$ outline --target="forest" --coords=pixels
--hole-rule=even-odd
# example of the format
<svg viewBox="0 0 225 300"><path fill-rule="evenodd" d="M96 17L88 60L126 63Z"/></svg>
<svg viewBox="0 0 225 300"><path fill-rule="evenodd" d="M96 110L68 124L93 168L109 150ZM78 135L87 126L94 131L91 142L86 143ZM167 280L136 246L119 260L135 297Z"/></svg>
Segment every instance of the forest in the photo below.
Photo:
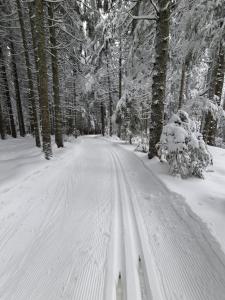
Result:
<svg viewBox="0 0 225 300"><path fill-rule="evenodd" d="M63 147L63 141L66 135L89 134L115 135L132 143L132 137L139 136L148 144L149 159L157 155L157 148L163 128L174 114L182 109L194 121L206 144L221 146L225 140L225 135L223 89L225 65L224 53L225 11L225 4L223 0L179 0L162 0L158 1L148 0L125 1L119 0L38 0L32 1L10 0L1 0L0 5L0 125L1 138L33 135L35 146L42 147L47 160L52 156L51 141L54 137L57 147Z"/></svg>
<svg viewBox="0 0 225 300"><path fill-rule="evenodd" d="M0 0L0 300L225 300L225 88L225 0Z"/></svg>

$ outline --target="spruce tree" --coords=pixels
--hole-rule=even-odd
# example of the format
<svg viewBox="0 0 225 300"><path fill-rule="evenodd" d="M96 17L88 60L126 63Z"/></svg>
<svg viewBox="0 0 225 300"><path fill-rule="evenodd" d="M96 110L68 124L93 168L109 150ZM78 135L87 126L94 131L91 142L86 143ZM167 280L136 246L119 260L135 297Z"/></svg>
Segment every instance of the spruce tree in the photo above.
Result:
<svg viewBox="0 0 225 300"><path fill-rule="evenodd" d="M50 2L48 5L48 15L50 36L51 48L50 47L52 65L53 87L54 108L55 118L55 141L56 143L58 148L63 147L62 125L62 120L60 102L59 81L58 59L57 43L56 38L56 25L54 21L54 14L53 12L54 8L54 4Z"/></svg>
<svg viewBox="0 0 225 300"><path fill-rule="evenodd" d="M45 30L44 22L45 18L44 11L44 0L35 0L35 21L37 37L37 48L38 62L39 84L40 88L39 90L40 96L41 119L42 131L42 141L44 154L46 159L50 159L52 155L51 141L50 128L49 109L48 92L48 83L47 64L46 59Z"/></svg>
<svg viewBox="0 0 225 300"><path fill-rule="evenodd" d="M1 104L1 100L0 103L0 132L1 138L3 141L6 137L5 128L3 114Z"/></svg>
<svg viewBox="0 0 225 300"><path fill-rule="evenodd" d="M0 58L1 70L4 87L3 86L8 109L8 113L10 121L10 129L12 137L16 138L17 136L16 128L14 118L13 112L10 95L9 90L8 80L7 77L5 65L3 53L1 46L0 47ZM24 136L25 132L25 129L20 127L20 135L23 136ZM18 112L18 119L20 120L19 116L20 116L21 111L19 109Z"/></svg>
<svg viewBox="0 0 225 300"><path fill-rule="evenodd" d="M30 110L30 114L31 126L32 130L34 133L36 145L37 147L41 147L41 144L39 130L39 125L35 98L34 87L31 68L31 64L28 51L28 46L25 28L25 25L23 19L22 9L21 5L20 0L16 0L17 8L19 19L20 26L24 51L26 68L27 75L28 81L28 94Z"/></svg>
<svg viewBox="0 0 225 300"><path fill-rule="evenodd" d="M159 142L163 127L164 119L164 107L166 87L167 64L168 62L169 38L170 11L170 0L159 0L158 3L158 8L156 26L155 51L155 60L153 72L152 96L151 111L150 137L149 138L149 158L153 158L157 153L156 146Z"/></svg>

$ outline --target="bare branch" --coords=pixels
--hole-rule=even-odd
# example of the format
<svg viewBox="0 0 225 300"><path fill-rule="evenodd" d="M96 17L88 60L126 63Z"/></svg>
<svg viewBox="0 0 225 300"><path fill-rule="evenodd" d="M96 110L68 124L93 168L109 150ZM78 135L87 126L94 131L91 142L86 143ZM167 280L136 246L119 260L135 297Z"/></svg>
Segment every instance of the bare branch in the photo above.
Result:
<svg viewBox="0 0 225 300"><path fill-rule="evenodd" d="M159 12L159 11L156 5L153 0L150 0L151 3L153 7L156 12L157 16Z"/></svg>

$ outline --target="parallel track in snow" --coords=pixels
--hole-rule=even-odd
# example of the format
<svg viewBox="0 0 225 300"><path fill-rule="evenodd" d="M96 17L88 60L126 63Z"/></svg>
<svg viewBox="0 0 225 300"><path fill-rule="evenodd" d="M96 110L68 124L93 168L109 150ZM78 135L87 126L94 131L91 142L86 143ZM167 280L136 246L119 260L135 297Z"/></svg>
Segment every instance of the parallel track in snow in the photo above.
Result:
<svg viewBox="0 0 225 300"><path fill-rule="evenodd" d="M150 286L147 273L147 267L145 261L145 252L143 248L141 236L134 205L134 196L131 187L127 181L125 172L117 153L115 151L111 151L112 161L114 173L114 188L115 192L114 201L114 220L112 226L111 251L108 256L108 267L106 280L105 299L128 300L151 300L152 298Z"/></svg>
<svg viewBox="0 0 225 300"><path fill-rule="evenodd" d="M102 154L106 153L103 163L97 165L100 176L95 174L95 168L91 167L95 162L87 150L85 160L78 160L76 156L65 162L54 172L49 173L49 180L43 183L40 177L41 186L37 184L37 193L33 196L33 188L27 189L26 182L22 187L23 194L30 193L34 200L27 203L27 207L23 214L19 215L18 222L14 222L11 226L6 226L6 230L0 232L0 259L1 263L0 278L0 299L5 300L24 299L41 300L45 299L52 300L61 299L98 300L103 299L104 271L104 265L107 245L109 238L108 224L111 216L110 188L110 177L108 173L102 181L101 172L105 172L105 165L109 160L107 152L103 150ZM31 225L35 226L35 234L30 234ZM90 158L91 164L86 163ZM24 241L28 233L28 239ZM92 169L87 172L90 166ZM16 247L10 246L14 244Z"/></svg>
<svg viewBox="0 0 225 300"><path fill-rule="evenodd" d="M131 152L125 150L115 144L105 142L98 138L84 138L81 144L75 146L73 151L66 154L64 159L26 182L22 180L20 187L1 194L1 203L12 203L2 208L0 222L0 300L61 300L185 300L225 300L225 256L204 224L191 211L182 197L169 191L143 164L141 160Z"/></svg>
<svg viewBox="0 0 225 300"><path fill-rule="evenodd" d="M185 203L181 196L171 192L147 169L142 168L141 160L128 152L118 148L117 154L123 163L125 172L125 181L132 183L132 194L130 198L135 207L134 212L137 222L143 247L144 255L144 262L148 267L147 271L144 275L144 279L150 284L153 300L167 300L165 299L178 300L184 299L191 300L225 300L225 257L217 243L201 220L197 217ZM133 164L129 166L131 159ZM137 171L138 177L135 176Z"/></svg>

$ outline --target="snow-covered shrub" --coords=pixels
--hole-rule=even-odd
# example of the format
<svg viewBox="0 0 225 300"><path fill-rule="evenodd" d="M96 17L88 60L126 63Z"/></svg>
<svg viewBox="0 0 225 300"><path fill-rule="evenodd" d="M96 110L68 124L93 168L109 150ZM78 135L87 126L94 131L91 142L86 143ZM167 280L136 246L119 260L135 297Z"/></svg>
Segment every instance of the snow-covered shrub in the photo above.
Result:
<svg viewBox="0 0 225 300"><path fill-rule="evenodd" d="M146 138L136 137L132 139L133 144L137 144L137 145L134 151L145 153L149 152L148 151L148 139Z"/></svg>
<svg viewBox="0 0 225 300"><path fill-rule="evenodd" d="M136 147L135 150L135 151L139 152L146 153L148 152L148 148L146 143L139 142Z"/></svg>
<svg viewBox="0 0 225 300"><path fill-rule="evenodd" d="M170 174L179 175L183 178L190 176L196 176L201 178L205 178L203 172L212 161L212 157L206 145L200 132L197 131L196 124L191 120L186 112L180 110L178 113L173 115L170 120L168 124L164 126L161 137L159 147L159 154L162 161L165 160L168 162L169 166Z"/></svg>

